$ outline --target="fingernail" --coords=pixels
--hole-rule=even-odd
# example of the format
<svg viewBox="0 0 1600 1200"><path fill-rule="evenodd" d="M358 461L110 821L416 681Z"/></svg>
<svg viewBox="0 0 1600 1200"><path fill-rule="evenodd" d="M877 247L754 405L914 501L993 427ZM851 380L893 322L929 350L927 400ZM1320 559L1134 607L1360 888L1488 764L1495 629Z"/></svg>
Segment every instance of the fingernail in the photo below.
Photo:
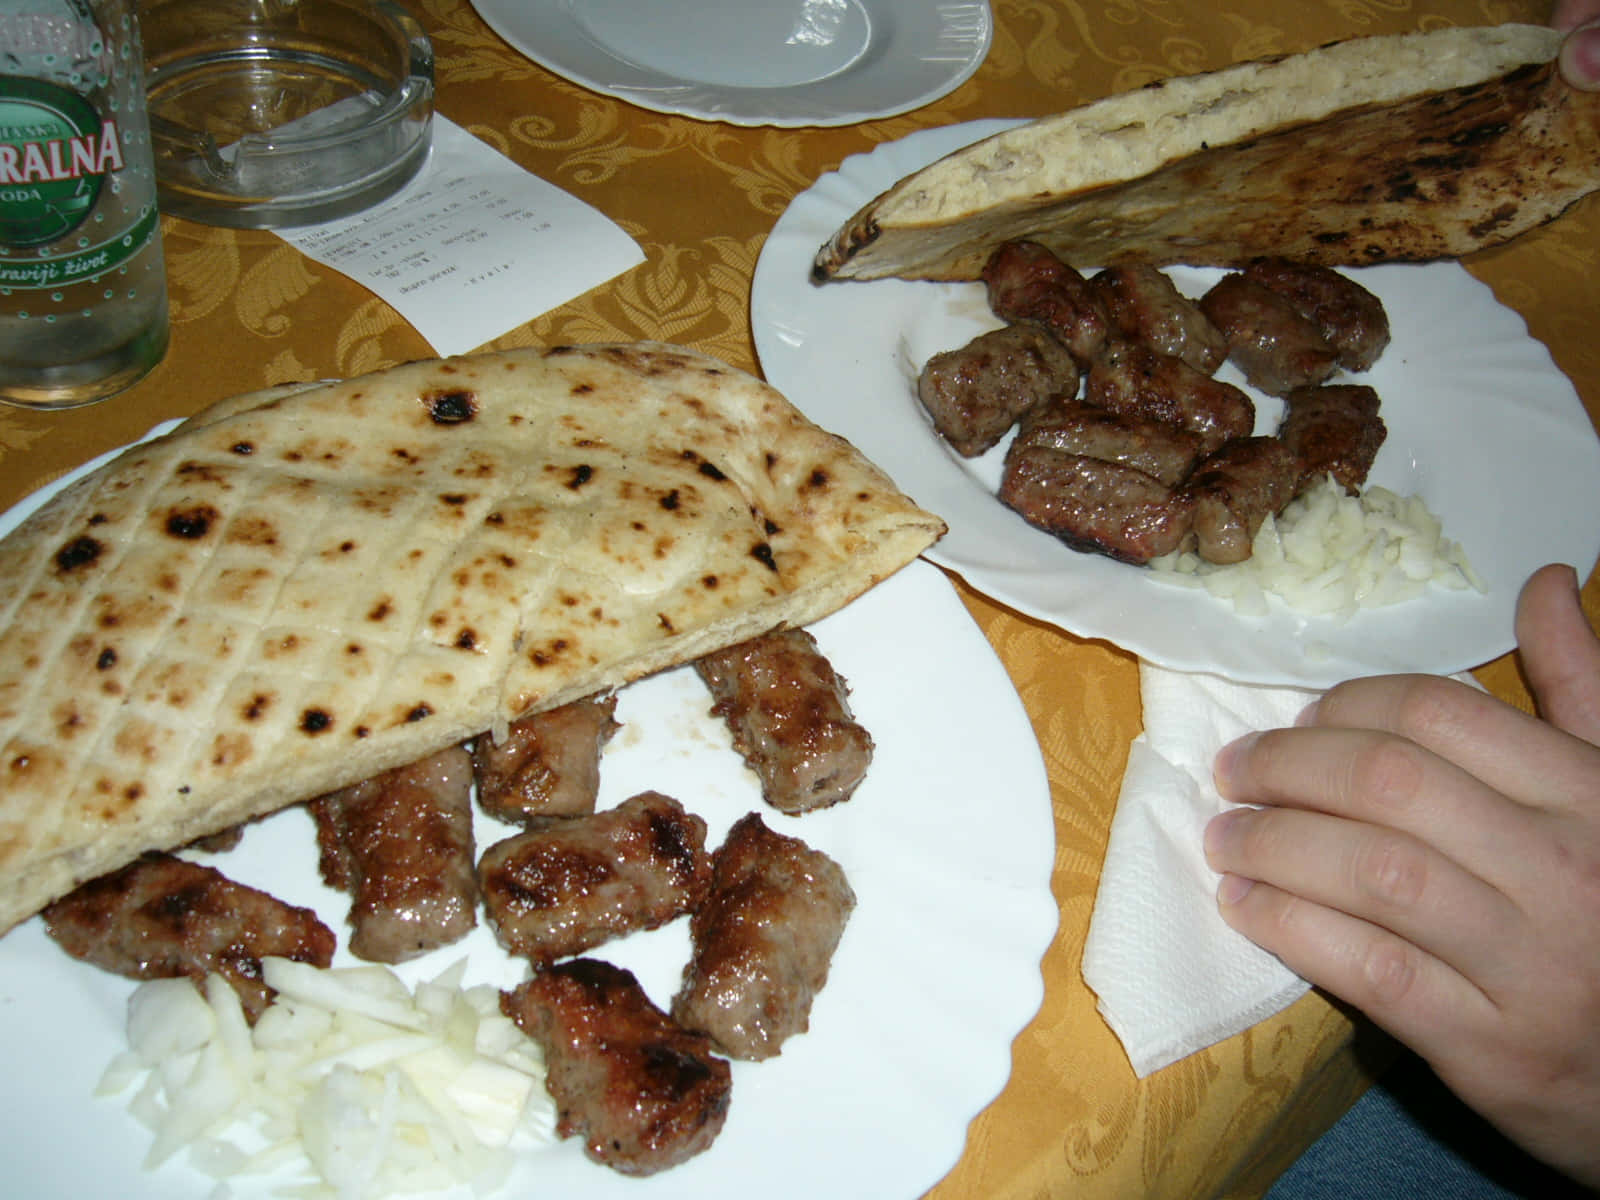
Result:
<svg viewBox="0 0 1600 1200"><path fill-rule="evenodd" d="M1254 881L1237 875L1228 874L1223 876L1218 886L1216 895L1220 906L1230 906L1236 904L1242 900L1254 886Z"/></svg>
<svg viewBox="0 0 1600 1200"><path fill-rule="evenodd" d="M1565 39L1559 53L1559 67L1564 78L1574 87L1583 90L1600 90L1600 25L1591 23L1581 27Z"/></svg>
<svg viewBox="0 0 1600 1200"><path fill-rule="evenodd" d="M1224 785L1233 778L1239 762L1259 737L1259 732L1252 732L1234 740L1221 748L1214 759L1213 773L1215 784L1226 794Z"/></svg>
<svg viewBox="0 0 1600 1200"><path fill-rule="evenodd" d="M1206 825L1203 836L1204 853L1208 861L1221 852L1235 822L1236 814L1240 811L1235 809L1215 816Z"/></svg>

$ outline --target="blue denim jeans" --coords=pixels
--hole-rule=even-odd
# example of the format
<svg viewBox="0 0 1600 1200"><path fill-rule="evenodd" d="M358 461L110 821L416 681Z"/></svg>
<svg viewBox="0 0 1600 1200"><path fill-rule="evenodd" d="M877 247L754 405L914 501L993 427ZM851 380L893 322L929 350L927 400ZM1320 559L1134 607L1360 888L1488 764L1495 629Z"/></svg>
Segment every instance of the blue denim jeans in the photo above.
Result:
<svg viewBox="0 0 1600 1200"><path fill-rule="evenodd" d="M1420 1059L1407 1054L1274 1184L1266 1200L1444 1200L1576 1200L1593 1195L1527 1156L1453 1096Z"/></svg>

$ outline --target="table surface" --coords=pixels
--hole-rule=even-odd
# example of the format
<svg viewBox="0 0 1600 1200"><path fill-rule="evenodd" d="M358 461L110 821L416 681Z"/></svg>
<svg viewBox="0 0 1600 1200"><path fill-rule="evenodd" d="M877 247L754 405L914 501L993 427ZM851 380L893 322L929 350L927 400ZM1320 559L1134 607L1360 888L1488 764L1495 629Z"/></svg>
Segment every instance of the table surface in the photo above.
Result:
<svg viewBox="0 0 1600 1200"><path fill-rule="evenodd" d="M1323 0L1287 9L1275 0L996 2L994 46L979 72L945 99L897 118L832 129L741 128L644 111L572 85L528 61L494 35L465 0L405 0L432 36L437 57L438 110L526 168L601 209L642 244L645 264L491 343L496 347L632 339L676 341L756 370L749 319L749 282L764 238L791 198L846 157L925 128L982 118L1038 116L1144 82L1356 35L1507 19L1542 20L1545 4ZM1139 1081L1098 1013L1078 967L1128 744L1141 728L1135 659L1113 646L1072 637L1006 610L957 582L962 597L1005 663L1029 712L1049 769L1057 839L1053 884L1062 925L1043 963L1043 1008L1016 1040L1008 1087L971 1125L963 1157L932 1197L1253 1197L1355 1098L1387 1051L1381 1039L1315 992L1261 1026ZM87 458L226 395L278 382L352 375L431 354L428 346L385 302L266 232L235 232L164 218L174 337L169 355L144 382L102 406L48 415L0 406L0 509ZM1550 349L1592 414L1600 413L1600 343L1590 328L1600 305L1600 207L1589 201L1555 224L1467 263ZM1510 657L1482 667L1478 676L1494 692L1526 708L1528 702ZM1584 597L1591 616L1600 612L1600 585L1590 579Z"/></svg>

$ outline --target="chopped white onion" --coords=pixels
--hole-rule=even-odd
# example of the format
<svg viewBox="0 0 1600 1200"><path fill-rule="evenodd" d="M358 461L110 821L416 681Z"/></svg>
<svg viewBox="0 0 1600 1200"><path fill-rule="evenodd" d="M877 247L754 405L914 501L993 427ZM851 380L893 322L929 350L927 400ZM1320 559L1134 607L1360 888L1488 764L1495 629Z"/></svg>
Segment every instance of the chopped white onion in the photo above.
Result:
<svg viewBox="0 0 1600 1200"><path fill-rule="evenodd" d="M469 1185L482 1196L506 1180L515 1154L553 1142L556 1111L543 1086L544 1068L540 1049L500 1012L494 987L462 988L464 961L412 990L384 966L323 970L282 959L267 959L263 978L279 994L251 1028L231 986L212 975L203 990L184 979L147 981L134 991L128 1006L129 1051L112 1061L100 1086L102 1095L134 1090L129 1109L155 1135L145 1164L151 1168L186 1150L190 1164L216 1179L298 1173L293 1192L352 1200Z"/></svg>
<svg viewBox="0 0 1600 1200"><path fill-rule="evenodd" d="M1356 497L1351 495L1327 476L1290 503L1283 513L1266 519L1254 540L1250 559L1227 565L1207 563L1190 551L1179 551L1150 561L1156 579L1201 588L1231 603L1242 616L1267 615L1272 595L1297 612L1346 620L1360 610L1407 602L1422 596L1429 587L1487 590L1459 545L1443 536L1442 524L1418 496L1403 497L1385 488L1373 487Z"/></svg>

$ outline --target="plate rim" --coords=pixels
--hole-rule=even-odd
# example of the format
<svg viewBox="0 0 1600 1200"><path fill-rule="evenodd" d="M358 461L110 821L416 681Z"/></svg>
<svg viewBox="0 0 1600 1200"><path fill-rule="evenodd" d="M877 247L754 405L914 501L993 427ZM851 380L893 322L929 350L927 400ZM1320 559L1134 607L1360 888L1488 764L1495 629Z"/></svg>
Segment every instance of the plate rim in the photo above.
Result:
<svg viewBox="0 0 1600 1200"><path fill-rule="evenodd" d="M607 83L573 66L569 60L537 45L519 29L516 22L568 17L571 0L533 0L514 8L515 0L470 0L480 18L515 51L567 81L596 92L659 113L746 127L829 128L894 117L931 104L965 83L982 66L993 44L994 22L990 0L960 0L958 5L938 5L941 14L953 7L971 11L982 27L960 58L920 56L922 60L950 63L935 84L881 105L844 108L825 102L827 93L840 79L876 70L892 56L870 54L830 76L808 84L786 88L741 88L697 82L657 73L650 86ZM615 56L588 37L574 21L573 30L609 59L632 70L642 69ZM900 6L917 0L855 0L862 5ZM902 36L897 21L890 20L889 40Z"/></svg>

